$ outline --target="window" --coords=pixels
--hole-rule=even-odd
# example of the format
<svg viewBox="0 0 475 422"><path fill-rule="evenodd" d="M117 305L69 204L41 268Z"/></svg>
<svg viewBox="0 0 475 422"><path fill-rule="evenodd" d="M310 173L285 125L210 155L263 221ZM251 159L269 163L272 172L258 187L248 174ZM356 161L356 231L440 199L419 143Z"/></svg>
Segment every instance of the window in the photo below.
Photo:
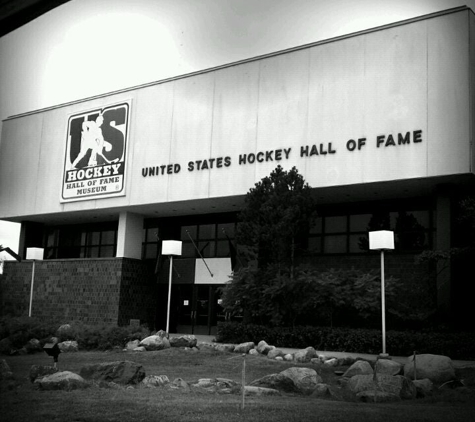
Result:
<svg viewBox="0 0 475 422"><path fill-rule="evenodd" d="M333 215L327 213L317 218L309 233L308 244L309 253L323 254L363 253L369 251L368 231L377 230L392 230L395 234L395 249L399 251L418 251L431 248L434 230L433 213L428 207L421 209L408 207L408 210L378 210L372 214L367 212L338 214Z"/></svg>

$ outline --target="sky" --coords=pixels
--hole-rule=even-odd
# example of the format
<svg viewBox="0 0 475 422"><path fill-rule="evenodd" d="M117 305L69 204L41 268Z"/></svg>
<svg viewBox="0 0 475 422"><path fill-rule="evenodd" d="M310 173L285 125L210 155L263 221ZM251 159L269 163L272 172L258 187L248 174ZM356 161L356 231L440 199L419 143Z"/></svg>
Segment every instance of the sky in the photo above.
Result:
<svg viewBox="0 0 475 422"><path fill-rule="evenodd" d="M465 5L475 10L475 0L201 0L76 0L72 0L0 38L0 121L10 116L192 72L346 34L451 8ZM0 221L0 245L8 246L17 252L19 225Z"/></svg>

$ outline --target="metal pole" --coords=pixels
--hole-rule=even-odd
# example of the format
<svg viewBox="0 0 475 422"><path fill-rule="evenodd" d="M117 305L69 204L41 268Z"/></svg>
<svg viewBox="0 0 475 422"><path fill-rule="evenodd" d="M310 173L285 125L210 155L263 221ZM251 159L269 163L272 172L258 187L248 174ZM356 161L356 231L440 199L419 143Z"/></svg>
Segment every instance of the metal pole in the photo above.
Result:
<svg viewBox="0 0 475 422"><path fill-rule="evenodd" d="M166 333L169 334L169 325L170 313L171 295L172 281L173 261L173 257L171 254L169 257L170 261L169 278L168 298L167 314Z"/></svg>
<svg viewBox="0 0 475 422"><path fill-rule="evenodd" d="M386 332L385 309L385 292L384 259L384 250L381 250L381 292L382 314L382 336L383 354L386 354Z"/></svg>
<svg viewBox="0 0 475 422"><path fill-rule="evenodd" d="M32 315L32 309L33 293L34 285L35 267L35 260L33 260L32 265L32 270L31 285L30 294L29 313L29 317L33 316Z"/></svg>

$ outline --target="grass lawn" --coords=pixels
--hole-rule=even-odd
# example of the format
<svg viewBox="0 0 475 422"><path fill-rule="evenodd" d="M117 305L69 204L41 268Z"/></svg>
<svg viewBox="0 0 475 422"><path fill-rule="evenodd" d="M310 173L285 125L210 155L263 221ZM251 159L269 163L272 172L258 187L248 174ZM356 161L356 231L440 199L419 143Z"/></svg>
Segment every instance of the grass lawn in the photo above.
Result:
<svg viewBox="0 0 475 422"><path fill-rule="evenodd" d="M114 421L225 421L304 421L308 420L365 422L370 421L466 421L475 420L475 369L468 370L461 374L469 387L461 390L439 390L430 398L387 404L371 404L294 395L246 397L245 408L241 409L242 397L238 395L223 395L192 390L188 392L163 388L135 388L107 389L94 386L85 390L63 391L40 391L35 389L28 379L29 370L32 365L51 365L53 359L44 354L21 356L2 356L7 362L16 378L14 382L3 382L0 391L0 422L81 421L99 422ZM181 378L187 381L196 381L200 378L229 378L241 382L242 359L240 355L207 349L195 352L174 348L156 352L83 352L62 354L59 358L59 369L78 373L84 364L128 360L143 364L146 375L167 375L170 380ZM296 364L268 360L264 357L247 355L246 360L246 383L266 375L279 372ZM322 368L318 370L325 383L336 386L338 379L333 370L342 370L346 368Z"/></svg>

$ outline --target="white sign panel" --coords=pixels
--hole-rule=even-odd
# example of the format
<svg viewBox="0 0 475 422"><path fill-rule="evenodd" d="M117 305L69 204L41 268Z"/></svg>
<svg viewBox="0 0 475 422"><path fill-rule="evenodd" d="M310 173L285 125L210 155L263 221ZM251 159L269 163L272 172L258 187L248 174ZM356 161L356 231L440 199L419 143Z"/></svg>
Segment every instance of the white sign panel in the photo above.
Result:
<svg viewBox="0 0 475 422"><path fill-rule="evenodd" d="M66 151L62 183L61 202L117 196L125 195L126 148L128 139L129 103L123 103L99 109L91 110L74 115L69 118L68 129L66 139Z"/></svg>
<svg viewBox="0 0 475 422"><path fill-rule="evenodd" d="M231 258L205 258L205 262L201 259L196 259L195 270L195 284L223 284L229 282L232 273L231 262Z"/></svg>

